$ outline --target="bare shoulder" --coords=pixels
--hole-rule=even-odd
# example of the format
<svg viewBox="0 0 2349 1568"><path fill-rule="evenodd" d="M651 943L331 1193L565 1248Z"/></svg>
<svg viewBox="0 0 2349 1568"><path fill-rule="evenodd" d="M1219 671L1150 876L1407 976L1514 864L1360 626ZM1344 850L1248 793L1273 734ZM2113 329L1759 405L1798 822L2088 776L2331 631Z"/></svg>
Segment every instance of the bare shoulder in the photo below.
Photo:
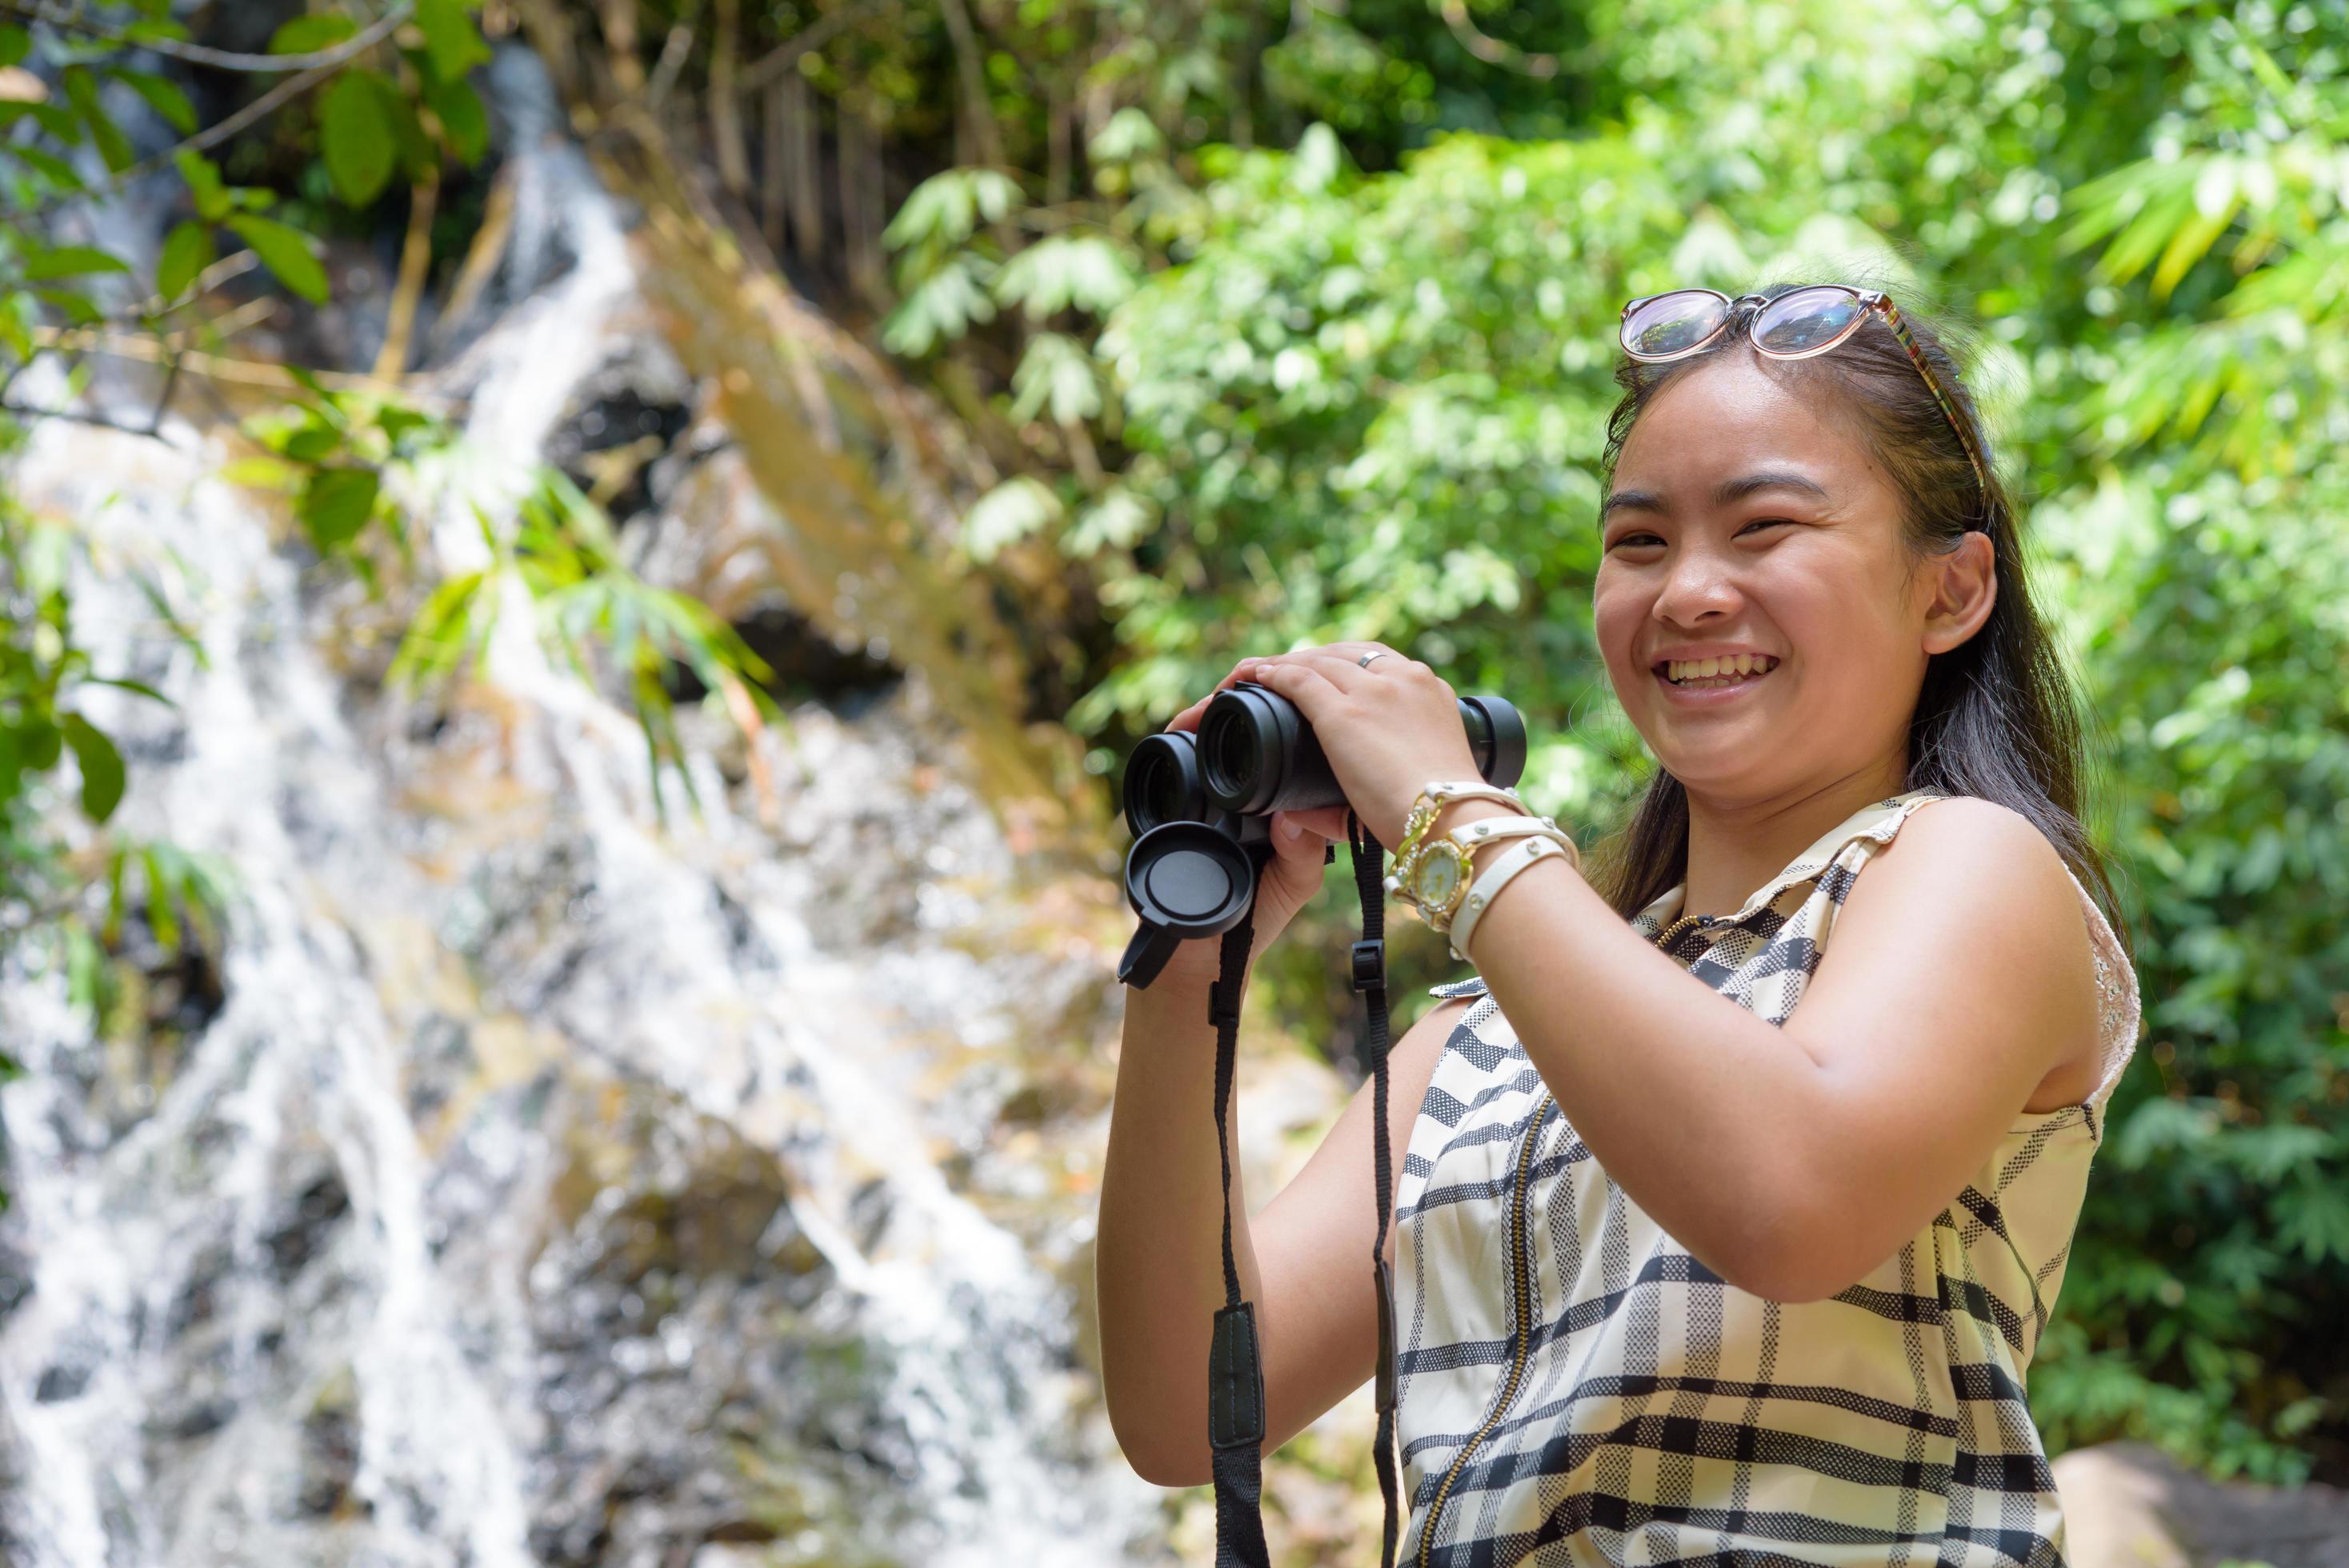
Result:
<svg viewBox="0 0 2349 1568"><path fill-rule="evenodd" d="M1928 801L1911 811L1879 857L1889 863L1897 857L1934 862L1930 870L1945 878L1953 873L1979 872L2040 898L2059 891L2071 897L2071 887L2062 857L2040 829L2020 811L1997 801L1972 796L1951 796Z"/></svg>
<svg viewBox="0 0 2349 1568"><path fill-rule="evenodd" d="M1881 921L1896 923L1930 951L1945 951L1964 965L2026 990L2037 1002L2036 1013L2065 1044L2023 1109L2051 1109L2085 1097L2095 1086L2100 1067L2094 957L2079 888L2057 848L2028 817L1999 801L1953 795L1915 809L1855 884L1837 920L1865 927Z"/></svg>

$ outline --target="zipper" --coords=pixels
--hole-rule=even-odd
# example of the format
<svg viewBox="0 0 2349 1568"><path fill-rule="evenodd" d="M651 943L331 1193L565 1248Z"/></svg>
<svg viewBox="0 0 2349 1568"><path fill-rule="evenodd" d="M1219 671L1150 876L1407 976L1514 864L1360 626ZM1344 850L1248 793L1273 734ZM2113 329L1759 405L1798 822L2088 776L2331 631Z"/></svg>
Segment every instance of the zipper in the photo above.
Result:
<svg viewBox="0 0 2349 1568"><path fill-rule="evenodd" d="M1526 1226L1531 1164L1551 1095L1547 1088L1536 1101L1517 1161L1516 1181L1510 1218L1510 1258L1514 1283L1514 1346L1511 1367L1491 1414L1461 1449L1441 1482L1431 1507L1418 1553L1419 1568L1427 1568L1433 1541L1452 1488L1469 1459L1513 1403L1526 1369L1532 1329L1530 1248Z"/></svg>
<svg viewBox="0 0 2349 1568"><path fill-rule="evenodd" d="M1535 1103L1525 1141L1518 1153L1516 1186L1510 1217L1510 1260L1515 1284L1512 1363L1492 1412L1462 1448L1439 1485L1423 1528L1417 1558L1419 1568L1427 1568L1434 1536L1452 1489L1469 1459L1513 1405L1525 1372L1532 1334L1530 1249L1526 1225L1532 1161L1546 1111L1554 1097L1546 1088ZM1698 923L1703 916L1686 915L1675 921L1654 938L1654 945L1663 951L1685 926Z"/></svg>
<svg viewBox="0 0 2349 1568"><path fill-rule="evenodd" d="M1654 940L1654 946L1668 953L1671 943L1684 927L1701 921L1704 917L1697 915L1685 915L1669 924Z"/></svg>

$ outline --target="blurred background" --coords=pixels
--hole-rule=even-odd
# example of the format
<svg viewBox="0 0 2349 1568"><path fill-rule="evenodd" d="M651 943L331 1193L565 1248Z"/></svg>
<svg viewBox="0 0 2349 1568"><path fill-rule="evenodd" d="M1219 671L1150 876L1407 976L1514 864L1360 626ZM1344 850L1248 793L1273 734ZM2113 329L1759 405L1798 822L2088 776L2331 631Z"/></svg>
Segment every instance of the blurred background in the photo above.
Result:
<svg viewBox="0 0 2349 1568"><path fill-rule="evenodd" d="M1107 1435L1090 1330L1091 1231L1118 1037L1122 758L1247 654L1356 636L1413 649L1462 690L1506 694L1536 728L1525 793L1596 842L1652 766L1614 703L1588 623L1616 312L1666 286L1868 276L1955 322L2089 712L2095 835L2116 861L2147 1012L2030 1387L2087 1564L2349 1562L2349 4L2156 0L0 0L0 1008L7 1212L0 1222L0 1555L10 1563L756 1565L1204 1561L1213 1509L1134 1479ZM1348 865L1253 986L1242 1064L1242 1165L1259 1204L1309 1151L1360 1076ZM1365 1391L1271 1461L1268 1511L1284 1563L1360 1562L1377 1534ZM1397 936L1398 1030L1457 965L1409 921Z"/></svg>

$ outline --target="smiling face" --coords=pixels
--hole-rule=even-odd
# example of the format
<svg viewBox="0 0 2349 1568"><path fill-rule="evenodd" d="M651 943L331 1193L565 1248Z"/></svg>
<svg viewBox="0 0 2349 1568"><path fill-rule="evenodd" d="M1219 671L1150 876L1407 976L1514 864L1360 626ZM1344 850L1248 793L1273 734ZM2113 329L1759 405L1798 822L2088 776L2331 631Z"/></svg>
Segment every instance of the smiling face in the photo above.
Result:
<svg viewBox="0 0 2349 1568"><path fill-rule="evenodd" d="M1602 525L1602 555L1594 587L1596 633L1620 702L1662 767L1693 792L1726 804L1768 799L1877 769L1900 789L1907 735L1930 655L1962 642L1989 613L1988 602L1953 622L1936 613L1941 572L1914 570L1902 538L1901 498L1853 424L1822 405L1816 380L1782 386L1745 351L1723 351L1668 384L1637 418L1621 448ZM1666 660L1759 655L1764 672L1675 686Z"/></svg>

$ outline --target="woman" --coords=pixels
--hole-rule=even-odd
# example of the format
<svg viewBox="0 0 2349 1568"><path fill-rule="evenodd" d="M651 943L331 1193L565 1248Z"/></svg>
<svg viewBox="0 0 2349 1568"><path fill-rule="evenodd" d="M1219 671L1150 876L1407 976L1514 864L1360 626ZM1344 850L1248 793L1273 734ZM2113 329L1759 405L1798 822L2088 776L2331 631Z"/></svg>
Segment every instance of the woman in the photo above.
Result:
<svg viewBox="0 0 2349 1568"><path fill-rule="evenodd" d="M2023 1392L2139 1009L2129 955L2085 885L2112 893L2078 820L2078 741L2068 686L2029 600L2012 515L1949 355L1878 295L1818 285L1741 297L1680 290L1628 306L1594 595L1595 629L1616 693L1660 764L1651 787L1590 878L1559 855L1526 866L1478 918L1467 953L1480 977L1453 985L1393 1048L1390 1148L1402 1151L1393 1220L1407 1563L2061 1564L2063 1514ZM1136 1470L1164 1485L1206 1480L1206 1338L1223 1295L1206 997L1217 944L1191 941L1154 986L1130 995L1096 1253L1103 1363L1112 1423ZM1372 1375L1368 1085L1299 1174L1251 1220L1235 1194L1235 1248L1263 1339L1270 1449ZM1364 827L1392 846L1423 785L1475 777L1450 686L1407 654L1345 642L1237 666L1300 707ZM1257 954L1322 884L1322 845L1345 832L1342 810L1285 818L1256 903ZM1444 806L1433 834L1514 808L1473 798Z"/></svg>

